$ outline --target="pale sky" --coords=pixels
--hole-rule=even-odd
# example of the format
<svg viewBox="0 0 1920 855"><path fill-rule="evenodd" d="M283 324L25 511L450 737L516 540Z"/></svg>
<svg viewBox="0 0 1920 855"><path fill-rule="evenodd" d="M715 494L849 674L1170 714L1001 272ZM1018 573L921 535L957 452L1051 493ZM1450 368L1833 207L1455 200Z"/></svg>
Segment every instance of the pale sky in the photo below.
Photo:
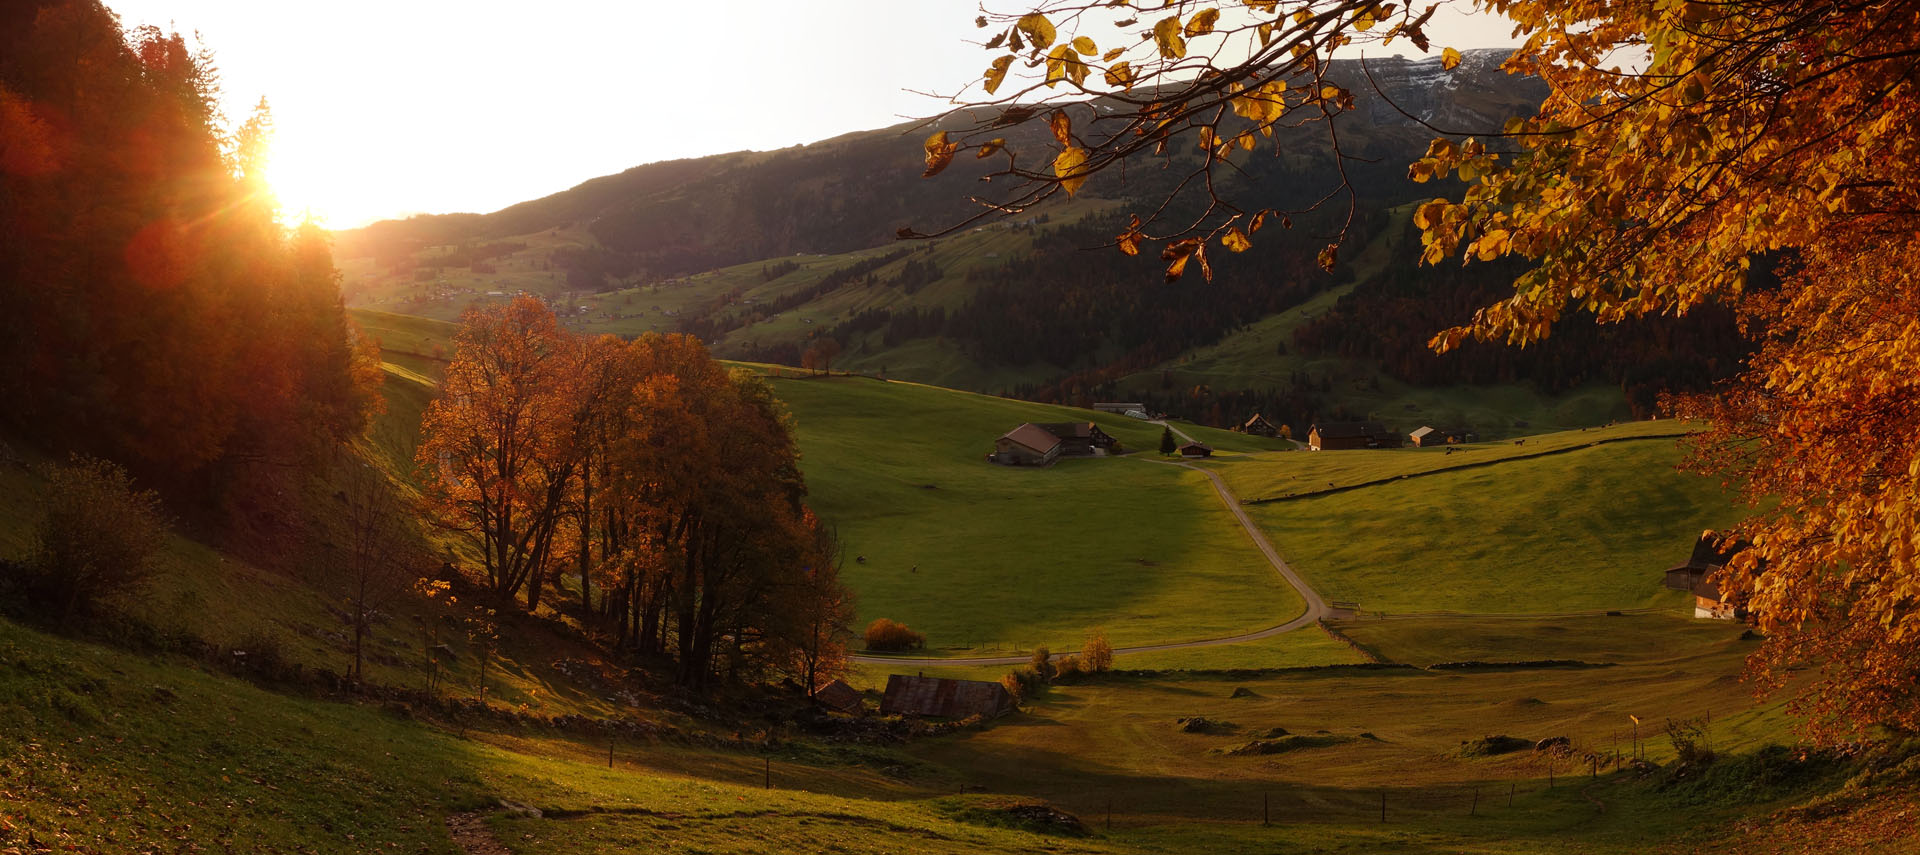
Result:
<svg viewBox="0 0 1920 855"><path fill-rule="evenodd" d="M772 150L940 112L944 103L906 90L951 92L976 80L993 56L974 43L979 0L740 0L707 6L662 0L506 2L486 0L354 0L293 4L267 0L106 0L129 29L146 23L201 35L220 68L226 114L237 124L264 94L277 124L271 177L291 220L308 210L330 227L347 228L414 213L488 212L643 163L747 149ZM1511 44L1509 23L1442 11L1430 29L1436 50ZM1021 0L989 0L989 9L1017 12Z"/></svg>

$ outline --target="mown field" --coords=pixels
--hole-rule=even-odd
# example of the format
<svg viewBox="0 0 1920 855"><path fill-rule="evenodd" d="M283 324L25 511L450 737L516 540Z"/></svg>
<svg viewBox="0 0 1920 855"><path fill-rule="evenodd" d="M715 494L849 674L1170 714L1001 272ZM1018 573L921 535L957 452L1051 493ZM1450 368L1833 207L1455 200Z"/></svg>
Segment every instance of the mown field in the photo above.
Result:
<svg viewBox="0 0 1920 855"><path fill-rule="evenodd" d="M838 529L849 557L841 571L859 595L860 623L887 616L927 633L935 652L992 649L1077 648L1089 628L1104 627L1115 646L1234 635L1282 623L1301 612L1302 602L1273 573L1199 474L1145 459L1158 457L1151 449L1131 459L1074 459L1043 469L1007 468L984 461L994 438L1025 421L1090 419L1091 412L856 377L812 378L772 377L769 382L794 413L811 504ZM1160 427L1103 414L1095 418L1127 447L1157 449ZM1202 431L1223 444L1262 442Z"/></svg>
<svg viewBox="0 0 1920 855"><path fill-rule="evenodd" d="M1682 606L1686 595L1662 588L1662 570L1686 559L1700 531L1736 522L1741 511L1714 480L1674 470L1681 454L1670 440L1651 439L1581 448L1563 453L1424 475L1326 495L1257 505L1249 510L1277 546L1325 597L1359 602L1364 611L1393 613L1458 612L1537 613ZM1368 460L1368 452L1339 452L1297 456ZM1429 455L1375 452L1371 457L1420 459Z"/></svg>

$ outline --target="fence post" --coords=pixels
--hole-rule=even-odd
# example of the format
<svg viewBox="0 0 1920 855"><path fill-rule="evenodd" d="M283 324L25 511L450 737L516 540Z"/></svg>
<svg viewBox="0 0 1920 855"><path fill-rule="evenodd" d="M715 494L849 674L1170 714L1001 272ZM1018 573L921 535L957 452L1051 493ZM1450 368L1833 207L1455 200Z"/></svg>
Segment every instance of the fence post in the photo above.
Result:
<svg viewBox="0 0 1920 855"><path fill-rule="evenodd" d="M1477 816L1477 805L1480 794L1480 788L1476 786L1473 792L1473 798L1472 805L1470 809L1470 816Z"/></svg>
<svg viewBox="0 0 1920 855"><path fill-rule="evenodd" d="M617 735L610 738L608 756L608 768L613 769L615 747L617 740Z"/></svg>
<svg viewBox="0 0 1920 855"><path fill-rule="evenodd" d="M1262 797L1262 823L1263 827L1270 826L1270 801L1269 794L1263 790Z"/></svg>
<svg viewBox="0 0 1920 855"><path fill-rule="evenodd" d="M1510 782L1510 786L1509 799L1507 804L1508 808L1512 806L1515 792L1517 789L1517 784Z"/></svg>

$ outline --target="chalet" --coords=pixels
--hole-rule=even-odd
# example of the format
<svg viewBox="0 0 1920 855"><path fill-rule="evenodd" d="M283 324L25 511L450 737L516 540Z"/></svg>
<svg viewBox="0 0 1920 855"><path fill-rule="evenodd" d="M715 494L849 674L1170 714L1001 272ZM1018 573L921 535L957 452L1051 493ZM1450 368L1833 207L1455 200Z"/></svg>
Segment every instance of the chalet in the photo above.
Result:
<svg viewBox="0 0 1920 855"><path fill-rule="evenodd" d="M1054 462L1061 454L1063 443L1056 435L1037 425L1029 423L1021 425L995 441L995 452L988 456L991 462L1008 465L1046 466Z"/></svg>
<svg viewBox="0 0 1920 855"><path fill-rule="evenodd" d="M1665 571L1664 587L1691 592L1695 601L1694 617L1698 618L1721 619L1745 619L1746 609L1731 602L1709 578L1724 567L1731 557L1749 544L1737 542L1723 548L1717 546L1718 536L1709 529L1699 537L1687 562L1672 567Z"/></svg>
<svg viewBox="0 0 1920 855"><path fill-rule="evenodd" d="M1396 448L1402 445L1400 435L1388 430L1378 422L1325 422L1314 424L1308 432L1308 446L1313 451L1330 450Z"/></svg>
<svg viewBox="0 0 1920 855"><path fill-rule="evenodd" d="M1437 429L1430 426L1424 426L1408 434L1413 445L1417 447L1429 447L1474 442L1479 439L1473 432Z"/></svg>
<svg viewBox="0 0 1920 855"><path fill-rule="evenodd" d="M1061 445L1060 456L1093 456L1109 450L1116 444L1116 440L1092 422L1070 422L1066 423L1040 423L1035 425L1060 439Z"/></svg>
<svg viewBox="0 0 1920 855"><path fill-rule="evenodd" d="M1195 441L1187 443L1178 447L1178 454L1184 458L1205 458L1211 456L1213 449L1206 444Z"/></svg>
<svg viewBox="0 0 1920 855"><path fill-rule="evenodd" d="M1000 683L894 674L889 676L880 711L888 715L928 716L958 719L976 715L986 718L996 717L1012 710L1015 705L1014 699Z"/></svg>
<svg viewBox="0 0 1920 855"><path fill-rule="evenodd" d="M815 692L813 700L819 705L834 711L849 714L858 714L865 711L863 695L843 680L835 679Z"/></svg>
<svg viewBox="0 0 1920 855"><path fill-rule="evenodd" d="M1233 429L1237 432L1249 435L1273 438L1281 435L1281 428L1265 418L1260 414L1255 413L1245 422Z"/></svg>

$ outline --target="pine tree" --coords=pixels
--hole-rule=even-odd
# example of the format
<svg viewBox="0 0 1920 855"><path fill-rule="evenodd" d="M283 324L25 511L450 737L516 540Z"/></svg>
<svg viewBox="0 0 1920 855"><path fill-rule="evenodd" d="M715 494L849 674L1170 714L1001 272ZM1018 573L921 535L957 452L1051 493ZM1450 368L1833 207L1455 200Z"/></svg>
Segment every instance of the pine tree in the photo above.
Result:
<svg viewBox="0 0 1920 855"><path fill-rule="evenodd" d="M1177 449L1177 443L1169 425L1163 429L1163 433L1160 441L1159 450L1162 455L1172 455Z"/></svg>

